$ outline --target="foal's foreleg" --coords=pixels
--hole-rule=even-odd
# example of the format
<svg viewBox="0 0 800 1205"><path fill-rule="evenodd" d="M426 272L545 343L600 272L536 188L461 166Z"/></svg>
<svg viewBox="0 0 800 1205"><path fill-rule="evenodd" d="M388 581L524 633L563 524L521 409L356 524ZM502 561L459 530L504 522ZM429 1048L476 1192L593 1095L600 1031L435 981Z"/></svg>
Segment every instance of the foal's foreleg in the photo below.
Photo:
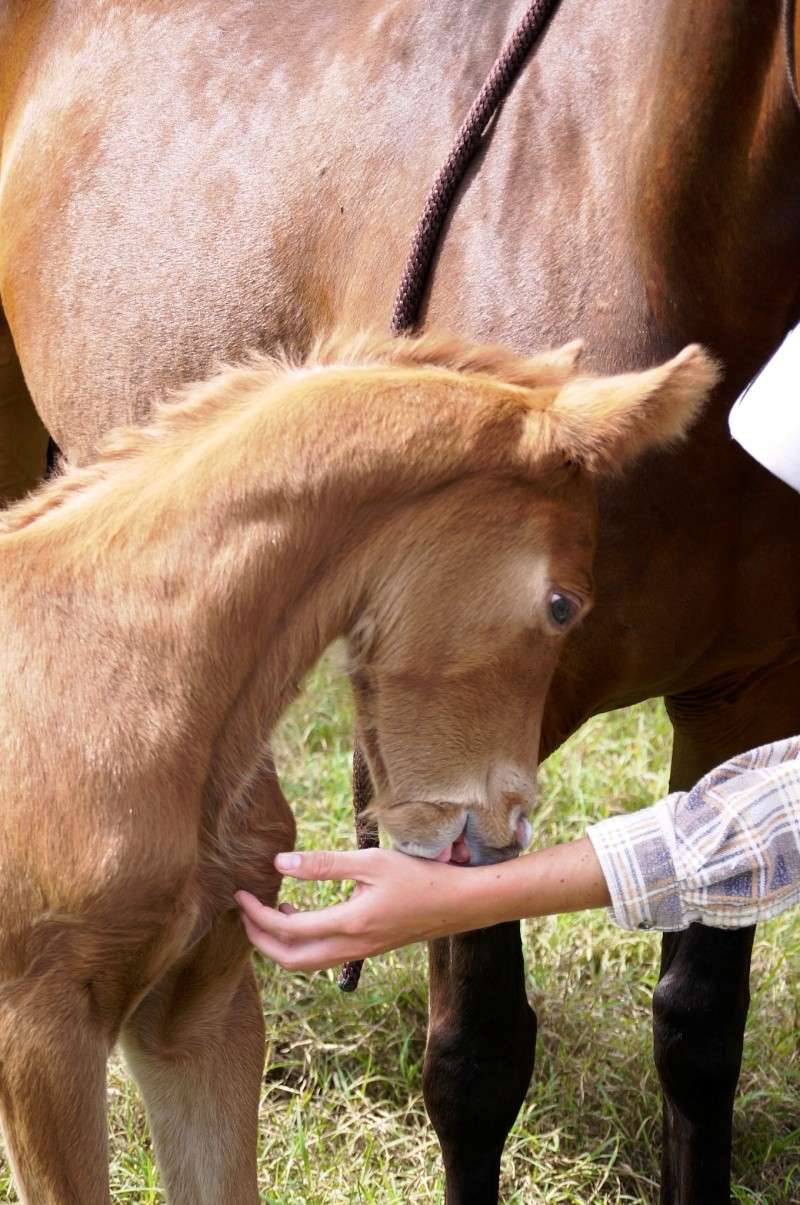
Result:
<svg viewBox="0 0 800 1205"><path fill-rule="evenodd" d="M520 1108L532 1074L535 1050L536 1018L526 999L519 924L511 923L430 943L430 1022L423 1083L426 1106L441 1144L445 1164L447 1205L492 1205L498 1198L500 1161L505 1140Z"/></svg>
<svg viewBox="0 0 800 1205"><path fill-rule="evenodd" d="M158 1161L170 1205L258 1205L256 1158L258 1108L264 1057L264 1022L248 943L237 911L222 912L204 938L161 978L126 1024L122 1037L124 1052L145 1098ZM215 852L204 886L212 899L232 902L235 887L245 888L270 905L276 902L280 879L272 864L276 851L293 848L295 823L271 765L266 762L245 796L219 810Z"/></svg>
<svg viewBox="0 0 800 1205"><path fill-rule="evenodd" d="M221 918L190 956L163 978L145 999L123 1029L122 1042L126 1058L145 1099L159 1167L170 1205L257 1205L256 1160L258 1102L264 1057L264 1023L248 946L237 915L230 913Z"/></svg>
<svg viewBox="0 0 800 1205"><path fill-rule="evenodd" d="M108 1043L95 1022L91 983L73 986L62 975L44 978L30 985L3 988L0 997L0 1112L7 1150L20 1200L25 1205L106 1205L110 1201L107 1173L107 1134L105 1080Z"/></svg>

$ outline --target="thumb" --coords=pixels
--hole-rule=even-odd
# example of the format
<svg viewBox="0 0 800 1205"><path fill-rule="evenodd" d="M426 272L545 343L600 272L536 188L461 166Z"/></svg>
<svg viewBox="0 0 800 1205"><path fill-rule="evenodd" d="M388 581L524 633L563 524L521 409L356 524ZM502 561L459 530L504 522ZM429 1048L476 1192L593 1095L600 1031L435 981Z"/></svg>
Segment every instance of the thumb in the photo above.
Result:
<svg viewBox="0 0 800 1205"><path fill-rule="evenodd" d="M340 852L315 850L317 851L279 853L274 860L275 869L285 875L303 880L344 880L357 879L366 872L368 863L364 860L364 855L368 855L374 851L352 851Z"/></svg>

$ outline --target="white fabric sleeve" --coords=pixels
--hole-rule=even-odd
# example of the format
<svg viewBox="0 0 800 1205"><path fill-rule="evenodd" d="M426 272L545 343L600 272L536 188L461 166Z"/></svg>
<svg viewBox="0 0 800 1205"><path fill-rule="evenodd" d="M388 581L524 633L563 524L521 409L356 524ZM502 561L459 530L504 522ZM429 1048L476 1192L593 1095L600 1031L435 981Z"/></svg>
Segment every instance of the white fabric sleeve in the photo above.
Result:
<svg viewBox="0 0 800 1205"><path fill-rule="evenodd" d="M729 426L732 437L752 456L767 469L795 490L800 491L800 325L788 334L778 349L734 404L729 416Z"/></svg>

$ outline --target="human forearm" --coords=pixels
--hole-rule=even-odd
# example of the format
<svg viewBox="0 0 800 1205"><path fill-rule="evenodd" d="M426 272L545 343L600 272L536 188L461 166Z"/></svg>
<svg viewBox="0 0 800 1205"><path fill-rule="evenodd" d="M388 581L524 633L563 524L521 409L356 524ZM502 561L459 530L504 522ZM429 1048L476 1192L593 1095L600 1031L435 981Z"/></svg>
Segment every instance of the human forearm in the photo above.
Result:
<svg viewBox="0 0 800 1205"><path fill-rule="evenodd" d="M470 902L465 901L464 909L482 918L478 923L483 925L526 917L535 917L607 906L611 900L600 864L587 837L579 840L528 853L512 861L496 865L469 869L461 889Z"/></svg>

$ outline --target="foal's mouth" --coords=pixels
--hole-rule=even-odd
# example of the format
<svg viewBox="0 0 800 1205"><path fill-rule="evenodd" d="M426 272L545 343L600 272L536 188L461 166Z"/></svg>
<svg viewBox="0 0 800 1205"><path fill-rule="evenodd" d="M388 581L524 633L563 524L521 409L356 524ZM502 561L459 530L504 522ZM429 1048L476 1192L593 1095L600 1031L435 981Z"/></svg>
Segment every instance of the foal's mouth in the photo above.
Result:
<svg viewBox="0 0 800 1205"><path fill-rule="evenodd" d="M454 865L487 864L508 860L519 855L529 845L532 835L532 828L526 816L520 814L515 826L514 838L508 845L501 847L486 846L470 832L470 818L468 814L462 833L452 842L443 848L433 860ZM476 859L475 853L480 854Z"/></svg>
<svg viewBox="0 0 800 1205"><path fill-rule="evenodd" d="M439 862L448 863L458 865L468 865L472 859L466 836L466 825L460 836L454 841L445 847L433 860Z"/></svg>

